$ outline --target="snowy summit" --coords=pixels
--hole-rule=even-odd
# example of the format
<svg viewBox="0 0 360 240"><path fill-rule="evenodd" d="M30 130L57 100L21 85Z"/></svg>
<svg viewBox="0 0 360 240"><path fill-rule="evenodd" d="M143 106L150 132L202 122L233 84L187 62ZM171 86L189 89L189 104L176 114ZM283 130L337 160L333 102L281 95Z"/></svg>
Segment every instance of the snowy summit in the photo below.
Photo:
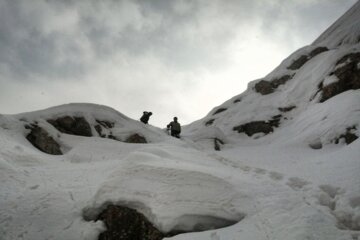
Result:
<svg viewBox="0 0 360 240"><path fill-rule="evenodd" d="M181 139L173 138L163 129L130 118L109 107L91 104L68 104L39 111L12 115L0 115L0 238L4 240L27 239L81 240L114 239L232 240L239 239L264 240L304 239L321 240L360 240L360 92L360 1L354 6L309 46L305 46L292 54L268 75L249 84L247 90L211 110L207 116L182 128Z"/></svg>

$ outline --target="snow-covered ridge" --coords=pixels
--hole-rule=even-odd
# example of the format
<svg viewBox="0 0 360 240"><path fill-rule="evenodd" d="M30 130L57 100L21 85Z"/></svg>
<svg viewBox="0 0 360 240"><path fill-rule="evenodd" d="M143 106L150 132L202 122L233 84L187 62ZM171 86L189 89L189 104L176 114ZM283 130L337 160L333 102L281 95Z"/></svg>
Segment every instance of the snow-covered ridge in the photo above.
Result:
<svg viewBox="0 0 360 240"><path fill-rule="evenodd" d="M326 46L330 48L334 48L338 47L342 45L352 45L356 44L360 42L360 0L357 3L332 25L312 43L315 45Z"/></svg>
<svg viewBox="0 0 360 240"><path fill-rule="evenodd" d="M146 125L138 121L129 118L113 109L106 106L93 104L73 103L34 112L25 113L14 115L1 115L0 120L0 124L3 128L16 130L29 140L33 145L43 152L56 155L65 153L69 151L73 148L74 139L79 136L107 138L124 142L157 142L162 141L168 137L163 130L152 126Z"/></svg>
<svg viewBox="0 0 360 240"><path fill-rule="evenodd" d="M360 70L358 66L360 58L360 44L343 46L333 49L310 45L297 51L286 59L273 71L263 78L249 83L248 88L245 92L232 98L214 109L205 117L185 127L185 131L189 134L200 130L204 132L209 126L214 127L225 133L226 136L234 141L241 139L242 143L260 144L270 142L283 142L298 144L311 144L316 138L323 144L335 142L350 129L353 134L359 137L360 116L358 107L360 92ZM246 133L252 138L246 137ZM254 137L258 141L253 141Z"/></svg>
<svg viewBox="0 0 360 240"><path fill-rule="evenodd" d="M205 132L210 126L224 132L228 139L236 141L240 139L243 144L258 144L272 142L285 142L299 144L311 144L316 138L318 143L325 144L332 142L338 142L338 138L349 133L354 134L356 139L359 135L360 118L358 109L360 81L360 3L359 1L339 19L312 44L299 49L288 57L276 68L264 78L253 81L248 84L248 89L243 93L234 97L211 110L208 115L186 127L185 131L190 134L198 131ZM253 138L244 137L245 134ZM252 141L254 137L258 141ZM263 137L264 133L269 135ZM346 104L346 108L342 107Z"/></svg>

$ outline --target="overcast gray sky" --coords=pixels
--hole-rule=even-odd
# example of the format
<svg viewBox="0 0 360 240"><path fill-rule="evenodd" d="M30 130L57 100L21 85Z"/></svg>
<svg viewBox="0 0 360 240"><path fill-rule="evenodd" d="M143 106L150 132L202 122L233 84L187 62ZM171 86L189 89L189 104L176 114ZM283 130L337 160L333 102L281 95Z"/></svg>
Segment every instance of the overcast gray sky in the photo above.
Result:
<svg viewBox="0 0 360 240"><path fill-rule="evenodd" d="M139 119L144 110L152 111L151 124L163 127L176 115L183 125L203 117L214 107L245 90L248 82L263 77L276 67L284 58L299 48L309 44L357 1L355 0L102 0L0 0L0 113L9 114L32 111L72 102L86 102L107 105L132 118Z"/></svg>

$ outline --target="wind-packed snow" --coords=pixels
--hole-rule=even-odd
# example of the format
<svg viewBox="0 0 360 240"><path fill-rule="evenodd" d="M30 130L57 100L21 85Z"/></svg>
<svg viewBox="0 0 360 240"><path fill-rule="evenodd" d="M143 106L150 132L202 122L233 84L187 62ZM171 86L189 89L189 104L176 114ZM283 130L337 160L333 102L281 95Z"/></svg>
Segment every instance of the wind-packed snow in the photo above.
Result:
<svg viewBox="0 0 360 240"><path fill-rule="evenodd" d="M111 202L135 208L141 212L161 230L190 230L200 223L205 226L219 227L232 221L237 224L223 229L178 235L171 239L236 239L240 236L246 239L331 239L349 239L357 231L339 230L339 218L344 215L346 221L359 221L359 209L359 140L350 145L331 145L317 152L307 146L281 143L264 145L229 143L224 151L216 152L196 142L203 135L195 134L193 139L184 135L181 141L163 134L163 130L144 125L136 130L143 132L152 131L158 138L159 142L147 144L130 144L98 137L82 137L59 133L61 141L66 142L71 149L64 156L52 156L35 149L24 137L25 132L21 126L25 118L34 120L54 116L51 109L40 113L35 113L1 117L0 159L1 183L0 220L3 239L95 239L104 228L101 222L85 221L83 215L90 217L99 213L105 204ZM132 120L119 118L119 124L123 127L139 124ZM101 106L92 106L95 112L87 111L89 117L107 109ZM75 105L60 107L68 114L74 114L79 111L72 112ZM76 105L78 109L85 109L88 105ZM329 209L336 203L336 210ZM111 117L109 112L103 117Z"/></svg>
<svg viewBox="0 0 360 240"><path fill-rule="evenodd" d="M131 119L111 108L92 104L69 104L40 111L15 115L0 115L0 239L9 240L21 239L32 240L44 239L65 240L74 239L95 240L105 227L101 221L92 221L109 203L131 207L142 213L161 231L186 231L190 232L167 238L177 240L233 240L241 239L264 240L304 239L321 240L360 240L360 139L355 140L348 146L340 136L348 130L360 137L360 89L346 91L320 103L319 85L327 86L339 80L331 74L335 69L337 61L349 53L360 52L360 46L353 38L358 32L359 2L318 39L314 44L300 49L286 59L272 72L263 79L269 81L288 75L293 76L287 82L278 86L272 94L262 95L253 89L260 79L250 83L247 91L234 97L212 110L207 116L183 128L181 139L171 137L162 129ZM30 130L24 127L35 123L46 131L60 146L64 155L49 155L35 148L26 138ZM83 117L91 125L92 137L76 136L59 132L47 120L66 116ZM234 131L234 127L253 121L268 121L281 114L278 127L268 134L258 133L251 136ZM315 48L326 45L329 49L309 59L297 70L288 69L289 65L304 55L308 56ZM96 132L95 125L99 120L114 123L113 127L105 130L114 135L117 140L100 137ZM124 143L126 137L135 133L147 138L148 144ZM222 142L220 151L213 150L216 139ZM337 45L340 34L346 40L343 45Z"/></svg>

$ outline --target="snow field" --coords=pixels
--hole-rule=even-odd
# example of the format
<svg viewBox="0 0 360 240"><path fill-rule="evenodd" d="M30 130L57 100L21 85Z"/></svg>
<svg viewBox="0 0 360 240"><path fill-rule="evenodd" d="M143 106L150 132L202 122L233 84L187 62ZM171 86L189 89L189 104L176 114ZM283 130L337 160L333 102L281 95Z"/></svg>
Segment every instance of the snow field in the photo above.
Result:
<svg viewBox="0 0 360 240"><path fill-rule="evenodd" d="M351 178L339 187L332 187L331 177L324 175L320 182L316 177L317 168L313 173L307 171L315 166L304 160L312 157L323 159L329 154L311 150L291 149L286 153L267 148L245 147L229 148L220 152L204 152L191 147L192 139L177 140L170 143L157 143L144 145L128 144L100 138L80 138L67 135L60 136L64 141L76 143L66 155L51 157L16 141L21 138L12 132L5 130L0 143L8 148L1 148L1 180L7 188L1 188L0 218L4 239L76 239L96 239L98 233L104 229L101 222L85 221L82 215L91 216L99 212L108 203L118 203L135 208L146 215L154 224L164 231L168 231L172 229L185 230L217 227L237 223L226 228L197 233L191 233L175 236L170 239L236 239L240 236L245 238L260 239L304 239L309 236L315 239L348 239L352 231L339 229L335 212L329 208L336 202L337 207L344 210L337 213L338 217L358 209L357 196ZM333 156L326 160L329 164L329 174L336 170L333 166L339 167L336 156L346 151L345 146L333 150ZM342 183L338 179L351 172L345 168L342 174L334 179L333 183ZM356 156L357 141L350 152ZM348 210L350 198L355 207ZM304 154L304 159L299 159L300 152ZM354 156L349 155L349 161L354 161ZM319 183L325 191L318 187L315 182ZM353 189L355 194L346 195ZM358 213L350 217L356 218ZM264 154L270 158L264 159ZM357 169L352 169L354 175Z"/></svg>

